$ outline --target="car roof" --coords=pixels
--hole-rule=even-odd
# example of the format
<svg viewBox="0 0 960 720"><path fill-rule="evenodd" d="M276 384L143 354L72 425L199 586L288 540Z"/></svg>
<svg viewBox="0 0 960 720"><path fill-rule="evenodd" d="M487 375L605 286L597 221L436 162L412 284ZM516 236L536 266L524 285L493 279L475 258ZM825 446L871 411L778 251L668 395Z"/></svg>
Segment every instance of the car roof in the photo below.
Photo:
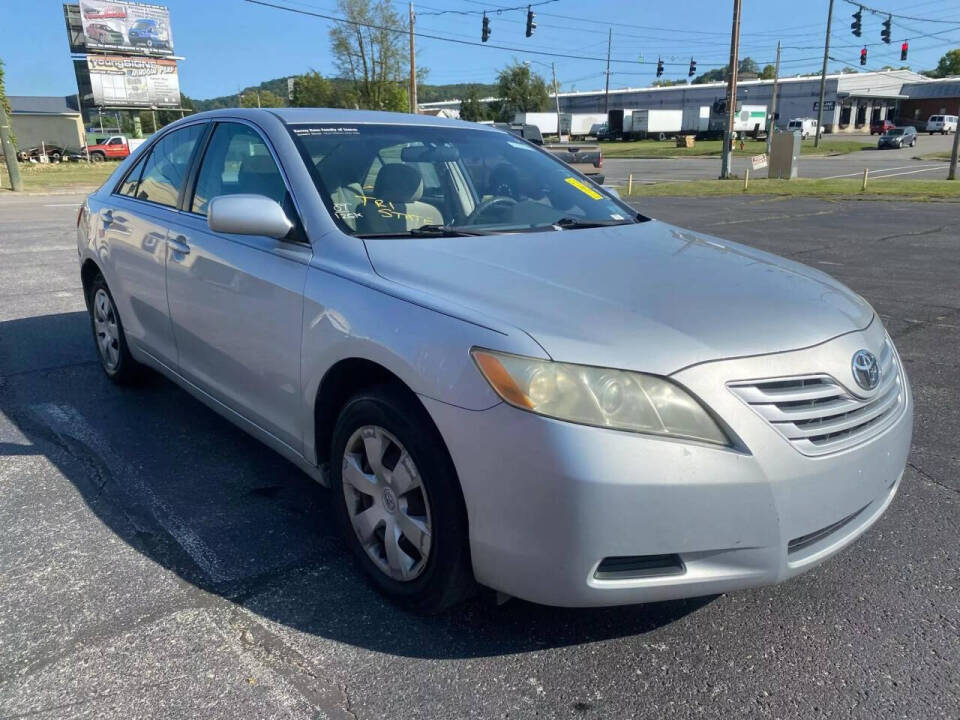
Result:
<svg viewBox="0 0 960 720"><path fill-rule="evenodd" d="M203 112L188 116L194 119L215 118L219 116L228 116L246 118L253 120L268 114L277 117L287 124L332 123L413 125L480 130L490 132L501 132L496 129L486 125L454 119L442 118L426 115L415 115L408 113L328 108L225 108Z"/></svg>

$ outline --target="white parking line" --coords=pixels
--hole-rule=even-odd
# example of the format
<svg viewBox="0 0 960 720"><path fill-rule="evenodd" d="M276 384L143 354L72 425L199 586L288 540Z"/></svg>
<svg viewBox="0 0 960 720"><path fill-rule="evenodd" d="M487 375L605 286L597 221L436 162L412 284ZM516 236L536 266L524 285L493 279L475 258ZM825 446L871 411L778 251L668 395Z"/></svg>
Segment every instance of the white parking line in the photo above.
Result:
<svg viewBox="0 0 960 720"><path fill-rule="evenodd" d="M76 202L72 203L67 203L45 204L42 206L46 207L78 207L82 203Z"/></svg>
<svg viewBox="0 0 960 720"><path fill-rule="evenodd" d="M934 165L923 168L905 172L899 172L875 176L871 175L871 179L880 179L902 175L913 174L937 169L946 170L945 166L939 165Z"/></svg>
<svg viewBox="0 0 960 720"><path fill-rule="evenodd" d="M902 166L890 168L884 168L870 171L871 177L875 173L914 168L916 165L908 165L906 166ZM828 180L829 179L835 179L849 177L862 176L863 172L861 169L860 171L856 172L839 175L825 177L820 179Z"/></svg>
<svg viewBox="0 0 960 720"><path fill-rule="evenodd" d="M136 468L127 463L75 408L69 405L46 403L30 406L35 415L59 436L71 438L89 448L106 466L115 481L128 487L148 508L151 515L174 539L180 546L214 582L221 582L232 578L222 567L215 553L143 480Z"/></svg>

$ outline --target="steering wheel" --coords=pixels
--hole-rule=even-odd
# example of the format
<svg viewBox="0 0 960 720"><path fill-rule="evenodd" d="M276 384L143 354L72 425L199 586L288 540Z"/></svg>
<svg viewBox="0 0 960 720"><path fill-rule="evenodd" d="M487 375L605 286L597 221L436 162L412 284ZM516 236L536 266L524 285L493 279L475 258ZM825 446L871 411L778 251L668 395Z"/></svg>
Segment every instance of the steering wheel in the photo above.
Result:
<svg viewBox="0 0 960 720"><path fill-rule="evenodd" d="M511 197L501 196L495 196L481 201L467 219L467 224L477 224L477 220L485 213L496 207L506 210L512 208L517 205L517 201Z"/></svg>

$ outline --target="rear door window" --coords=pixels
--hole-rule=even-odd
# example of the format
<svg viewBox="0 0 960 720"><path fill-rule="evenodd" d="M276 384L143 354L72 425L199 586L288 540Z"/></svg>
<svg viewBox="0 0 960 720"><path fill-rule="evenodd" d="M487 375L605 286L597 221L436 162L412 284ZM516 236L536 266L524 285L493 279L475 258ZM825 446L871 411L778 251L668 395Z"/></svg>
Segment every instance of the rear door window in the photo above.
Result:
<svg viewBox="0 0 960 720"><path fill-rule="evenodd" d="M146 162L143 173L136 191L136 198L170 207L176 207L179 195L185 181L193 151L204 130L204 125L196 124L172 132L164 137L154 145Z"/></svg>

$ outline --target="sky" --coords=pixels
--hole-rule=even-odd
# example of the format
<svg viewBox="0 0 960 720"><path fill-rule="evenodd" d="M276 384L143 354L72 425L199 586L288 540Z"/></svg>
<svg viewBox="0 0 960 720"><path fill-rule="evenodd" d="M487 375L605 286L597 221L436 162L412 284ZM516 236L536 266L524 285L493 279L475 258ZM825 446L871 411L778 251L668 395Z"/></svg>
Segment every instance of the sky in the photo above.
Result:
<svg viewBox="0 0 960 720"><path fill-rule="evenodd" d="M648 86L654 79L657 58L666 64L664 78L685 78L691 57L697 61L697 73L728 63L733 2L729 0L686 0L681 4L633 0L606 0L592 4L577 0L551 0L535 6L537 28L532 38L524 37L526 8L498 11L509 6L511 0L416 0L417 31L449 39L479 43L482 10L489 12L492 33L488 45L464 45L431 38L417 38L417 65L428 69L426 83L493 82L497 71L516 59L531 61L533 69L550 79L551 63L555 63L561 90L603 89L608 30L613 28L610 88ZM328 33L332 22L238 0L151 0L169 7L176 55L186 58L179 65L181 92L202 99L230 94L261 81L315 70L325 75L334 74ZM914 70L932 69L946 50L960 47L960 0L870 0L871 6L922 19L909 21L894 18L891 45L880 42L882 17L863 12L863 38L855 38L848 29L855 7L842 0L835 0L830 70L859 65L859 47L868 42L868 69L900 65L900 42L911 37L907 64ZM0 0L4 21L0 30L0 57L5 63L7 93L11 95L67 95L77 92L60 4L57 0ZM777 40L783 41L782 76L820 71L828 1L743 0L740 57L752 56L761 66L775 61ZM299 10L336 14L336 0L269 0ZM956 21L956 25L926 22L931 18ZM393 0L398 9L407 12L406 1ZM506 50L489 47L496 44L510 47ZM580 57L554 57L550 53Z"/></svg>

